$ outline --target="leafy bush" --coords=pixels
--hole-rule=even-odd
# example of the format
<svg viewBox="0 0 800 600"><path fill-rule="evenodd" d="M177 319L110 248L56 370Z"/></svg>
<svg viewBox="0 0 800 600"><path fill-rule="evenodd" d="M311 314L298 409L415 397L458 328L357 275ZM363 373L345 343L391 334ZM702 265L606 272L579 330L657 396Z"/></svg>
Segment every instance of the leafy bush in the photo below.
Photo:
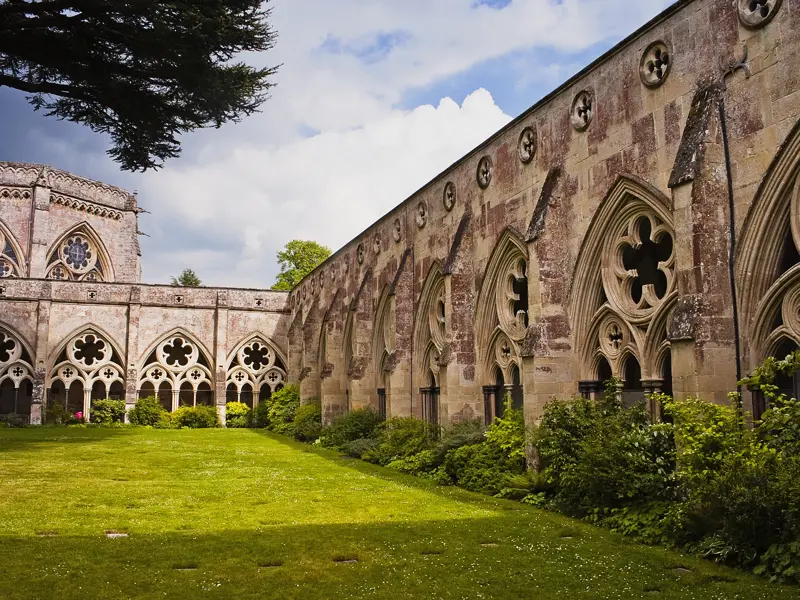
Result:
<svg viewBox="0 0 800 600"><path fill-rule="evenodd" d="M433 471L436 466L436 453L432 450L424 450L404 458L399 458L389 462L386 466L391 469L410 474L419 476L426 475Z"/></svg>
<svg viewBox="0 0 800 600"><path fill-rule="evenodd" d="M48 424L59 425L64 425L78 423L78 420L72 412L67 409L64 405L58 402L51 402L48 406L45 412L45 419Z"/></svg>
<svg viewBox="0 0 800 600"><path fill-rule="evenodd" d="M394 461L408 458L430 448L432 444L433 432L430 425L422 420L411 417L393 417L379 424L376 430L378 445L371 454L371 458L379 464L386 465Z"/></svg>
<svg viewBox="0 0 800 600"><path fill-rule="evenodd" d="M374 438L378 427L382 422L382 417L370 407L359 409L353 410L340 416L331 424L323 430L323 434L321 438L323 445L327 447L343 449L344 445L352 441L370 438Z"/></svg>
<svg viewBox="0 0 800 600"><path fill-rule="evenodd" d="M322 418L320 401L316 399L307 404L300 406L296 412L293 426L294 436L298 441L312 442L318 439L322 431Z"/></svg>
<svg viewBox="0 0 800 600"><path fill-rule="evenodd" d="M230 428L245 428L250 425L251 417L251 410L246 403L238 402L228 402L226 405L226 426Z"/></svg>
<svg viewBox="0 0 800 600"><path fill-rule="evenodd" d="M129 413L129 419L132 424L142 426L163 427L169 427L170 416L168 412L163 408L158 398L154 396L138 399L134 407Z"/></svg>
<svg viewBox="0 0 800 600"><path fill-rule="evenodd" d="M267 428L269 424L270 399L267 399L260 402L251 414L251 426L258 428Z"/></svg>
<svg viewBox="0 0 800 600"><path fill-rule="evenodd" d="M269 400L268 421L267 426L270 430L280 434L289 435L293 434L294 421L296 412L300 405L300 395L298 386L294 385L288 385L280 390L273 393Z"/></svg>
<svg viewBox="0 0 800 600"><path fill-rule="evenodd" d="M526 431L523 412L514 408L511 396L507 393L504 399L505 406L502 418L497 418L487 430L485 436L488 443L498 447L512 460L519 459L525 460Z"/></svg>
<svg viewBox="0 0 800 600"><path fill-rule="evenodd" d="M346 442L341 445L340 450L346 455L355 458L364 458L365 460L369 458L369 454L375 449L378 443L375 439L369 438L363 438L361 439L351 440Z"/></svg>
<svg viewBox="0 0 800 600"><path fill-rule="evenodd" d="M513 475L525 473L524 459L512 461L499 446L487 442L463 446L448 452L443 465L445 473L449 476L452 482L468 490L485 493L493 495L508 487Z"/></svg>
<svg viewBox="0 0 800 600"><path fill-rule="evenodd" d="M172 423L179 428L189 428L196 429L217 427L220 425L217 410L215 406L209 406L200 405L192 407L181 407L172 413Z"/></svg>
<svg viewBox="0 0 800 600"><path fill-rule="evenodd" d="M486 440L485 433L485 426L481 420L469 420L452 424L443 428L438 441L434 449L436 462L437 465L442 464L447 453L451 450L467 445L471 445L481 443Z"/></svg>
<svg viewBox="0 0 800 600"><path fill-rule="evenodd" d="M123 422L126 411L126 405L124 400L103 399L93 400L91 408L90 415L91 422L105 425L109 425L116 422Z"/></svg>

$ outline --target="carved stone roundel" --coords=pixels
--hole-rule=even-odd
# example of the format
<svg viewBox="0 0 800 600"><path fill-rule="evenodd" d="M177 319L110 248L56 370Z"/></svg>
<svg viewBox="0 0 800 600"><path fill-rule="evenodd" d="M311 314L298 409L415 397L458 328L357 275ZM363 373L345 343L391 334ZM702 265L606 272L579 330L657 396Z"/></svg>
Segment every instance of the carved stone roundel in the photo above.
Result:
<svg viewBox="0 0 800 600"><path fill-rule="evenodd" d="M666 79L670 72L673 59L669 46L664 41L657 41L650 44L643 53L640 65L640 76L643 83L648 87L655 88L660 86Z"/></svg>
<svg viewBox="0 0 800 600"><path fill-rule="evenodd" d="M486 189L492 181L493 167L492 162L489 156L484 156L479 161L476 174L478 184L481 189Z"/></svg>
<svg viewBox="0 0 800 600"><path fill-rule="evenodd" d="M587 90L583 90L577 94L573 102L571 112L571 122L574 128L578 131L583 131L587 129L593 118L595 107L593 94Z"/></svg>
<svg viewBox="0 0 800 600"><path fill-rule="evenodd" d="M777 13L781 6L783 0L738 0L738 11L740 22L745 26L751 28L759 28L764 26L770 22Z"/></svg>
<svg viewBox="0 0 800 600"><path fill-rule="evenodd" d="M518 145L518 151L520 160L525 164L531 163L536 153L537 139L536 131L531 127L525 127L520 134Z"/></svg>
<svg viewBox="0 0 800 600"><path fill-rule="evenodd" d="M420 202L417 208L416 221L417 224L420 229L426 225L428 215L427 206L425 202Z"/></svg>
<svg viewBox="0 0 800 600"><path fill-rule="evenodd" d="M402 235L402 225L400 219L396 218L394 222L393 231L393 238L395 242L401 241Z"/></svg>
<svg viewBox="0 0 800 600"><path fill-rule="evenodd" d="M377 234L376 235L373 242L373 250L375 254L379 254L381 250L381 241L380 236L381 235Z"/></svg>
<svg viewBox="0 0 800 600"><path fill-rule="evenodd" d="M443 195L443 205L445 209L449 212L454 208L456 200L456 189L455 185L452 181L448 181L444 186Z"/></svg>
<svg viewBox="0 0 800 600"><path fill-rule="evenodd" d="M357 260L359 264L363 264L365 256L365 253L363 243L360 243L357 248Z"/></svg>

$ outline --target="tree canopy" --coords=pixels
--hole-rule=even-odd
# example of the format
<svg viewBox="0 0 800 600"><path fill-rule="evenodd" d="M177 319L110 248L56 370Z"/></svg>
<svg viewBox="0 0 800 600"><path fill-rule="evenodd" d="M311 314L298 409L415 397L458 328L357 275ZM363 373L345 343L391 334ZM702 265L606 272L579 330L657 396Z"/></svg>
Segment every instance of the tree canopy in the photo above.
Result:
<svg viewBox="0 0 800 600"><path fill-rule="evenodd" d="M290 291L308 274L331 255L330 249L313 241L293 240L286 244L285 248L277 253L277 257L280 268L276 283L271 288L277 291Z"/></svg>
<svg viewBox="0 0 800 600"><path fill-rule="evenodd" d="M171 285L185 287L199 287L203 284L193 269L185 268L177 278L172 277L171 281Z"/></svg>
<svg viewBox="0 0 800 600"><path fill-rule="evenodd" d="M107 153L125 169L135 171L156 168L180 153L179 134L196 129L236 122L256 111L267 98L277 67L257 68L232 60L240 51L261 52L273 47L277 36L268 23L267 0L195 0L190 2L147 0L0 0L0 85L29 92L28 101L36 110L44 109L47 115L87 125L94 131L111 135L112 147Z"/></svg>

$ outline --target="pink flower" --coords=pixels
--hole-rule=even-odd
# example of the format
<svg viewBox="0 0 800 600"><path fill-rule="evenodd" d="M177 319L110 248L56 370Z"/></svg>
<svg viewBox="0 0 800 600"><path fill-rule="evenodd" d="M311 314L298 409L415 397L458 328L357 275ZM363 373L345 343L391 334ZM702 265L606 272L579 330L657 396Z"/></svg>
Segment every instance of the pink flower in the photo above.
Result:
<svg viewBox="0 0 800 600"><path fill-rule="evenodd" d="M76 419L81 420L82 420L83 416L83 414L80 410L79 412L76 412L75 415Z"/></svg>

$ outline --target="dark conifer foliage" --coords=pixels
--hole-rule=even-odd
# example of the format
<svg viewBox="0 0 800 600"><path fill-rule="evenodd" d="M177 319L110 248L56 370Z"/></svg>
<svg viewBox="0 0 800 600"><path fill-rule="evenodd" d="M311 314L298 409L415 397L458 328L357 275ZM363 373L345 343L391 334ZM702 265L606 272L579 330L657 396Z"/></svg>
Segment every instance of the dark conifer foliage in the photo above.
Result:
<svg viewBox="0 0 800 600"><path fill-rule="evenodd" d="M268 23L270 11L262 0L206 0L178 1L134 0L0 0L0 84L29 93L28 102L48 115L88 125L94 131L110 134L113 142L109 154L125 169L135 171L157 168L180 153L179 134L203 127L218 127L229 121L236 122L256 111L267 98L277 67L256 68L234 58L241 52L259 52L273 48L277 35Z"/></svg>

